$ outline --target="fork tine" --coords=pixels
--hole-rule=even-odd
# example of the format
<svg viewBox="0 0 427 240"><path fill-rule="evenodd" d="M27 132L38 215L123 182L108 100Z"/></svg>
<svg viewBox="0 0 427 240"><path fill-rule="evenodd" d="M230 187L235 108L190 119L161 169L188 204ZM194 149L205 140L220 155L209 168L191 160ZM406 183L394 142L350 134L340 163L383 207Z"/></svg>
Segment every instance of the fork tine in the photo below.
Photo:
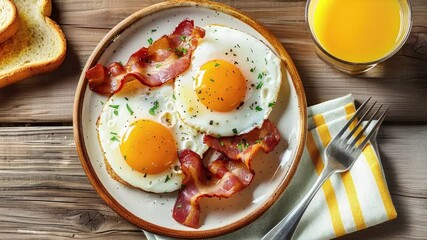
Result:
<svg viewBox="0 0 427 240"><path fill-rule="evenodd" d="M372 97L369 97L359 108L347 122L338 133L336 136L337 138L342 136L343 134L350 125L362 110Z"/></svg>
<svg viewBox="0 0 427 240"><path fill-rule="evenodd" d="M359 120L357 124L353 129L346 137L344 141L347 142L353 135L357 130L361 124L364 120L367 115L373 108L377 102L376 100L371 107L367 110Z"/></svg>
<svg viewBox="0 0 427 240"><path fill-rule="evenodd" d="M363 135L364 134L366 130L369 126L374 118L383 106L384 105L380 105L378 109L375 112L370 118L363 128L353 140L353 141L350 142L349 147L352 148Z"/></svg>
<svg viewBox="0 0 427 240"><path fill-rule="evenodd" d="M379 128L385 118L386 115L389 109L389 107L387 107L387 108L382 114L371 130L362 142L357 148L358 151L362 151L363 149L366 145L373 135Z"/></svg>
<svg viewBox="0 0 427 240"><path fill-rule="evenodd" d="M377 111L374 114L368 122L364 127L361 132L354 140L354 142L352 142L351 147L353 147L357 142L362 137L364 132L366 132L366 131L368 127L372 121L373 119L377 114L383 106L382 104ZM381 118L385 118L385 114L386 114L389 108L388 106L387 108L383 113L378 120L378 122ZM376 127L376 124L373 126Z"/></svg>

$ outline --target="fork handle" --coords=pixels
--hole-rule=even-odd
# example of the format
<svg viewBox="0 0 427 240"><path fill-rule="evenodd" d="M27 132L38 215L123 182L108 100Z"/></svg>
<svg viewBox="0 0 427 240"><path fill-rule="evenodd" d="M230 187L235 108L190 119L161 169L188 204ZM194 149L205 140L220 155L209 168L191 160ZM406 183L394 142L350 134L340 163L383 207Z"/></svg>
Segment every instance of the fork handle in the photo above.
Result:
<svg viewBox="0 0 427 240"><path fill-rule="evenodd" d="M331 175L334 171L330 168L328 164L326 164L323 170L314 184L304 197L294 209L283 219L262 238L262 240L278 240L291 239L293 235L300 220L312 199L323 184Z"/></svg>

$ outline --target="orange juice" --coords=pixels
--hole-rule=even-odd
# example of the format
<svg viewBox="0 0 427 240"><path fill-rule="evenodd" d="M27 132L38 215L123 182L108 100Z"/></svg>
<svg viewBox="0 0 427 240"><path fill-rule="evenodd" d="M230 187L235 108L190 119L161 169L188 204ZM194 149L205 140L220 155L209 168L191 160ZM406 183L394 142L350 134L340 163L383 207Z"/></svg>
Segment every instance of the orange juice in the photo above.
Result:
<svg viewBox="0 0 427 240"><path fill-rule="evenodd" d="M389 54L399 44L399 36L401 28L401 8L398 0L319 0L315 8L314 13L313 26L315 35L322 47L329 53L337 58L348 62L359 63L364 63L376 61Z"/></svg>

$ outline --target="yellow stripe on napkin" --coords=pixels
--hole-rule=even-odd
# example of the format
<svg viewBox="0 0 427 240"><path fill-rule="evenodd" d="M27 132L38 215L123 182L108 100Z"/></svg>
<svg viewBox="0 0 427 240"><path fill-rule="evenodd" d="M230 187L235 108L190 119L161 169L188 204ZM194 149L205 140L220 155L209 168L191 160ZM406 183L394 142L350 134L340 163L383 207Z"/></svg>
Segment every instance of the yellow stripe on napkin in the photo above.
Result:
<svg viewBox="0 0 427 240"><path fill-rule="evenodd" d="M331 217L332 223L336 236L341 236L345 234L345 231L338 206L337 198L330 180L328 178L322 186ZM320 175L324 167L323 161L322 161L320 152L316 146L313 136L310 132L307 135L307 148L311 159L315 167L317 175Z"/></svg>
<svg viewBox="0 0 427 240"><path fill-rule="evenodd" d="M322 188L324 193L325 204L329 212L332 229L328 230L329 234L316 227L310 231L308 226L309 222L317 222L313 219L314 215L307 219L303 218L305 229L297 229L297 238L303 239L307 237L322 238L326 238L337 237L355 231L364 229L377 223L395 218L396 214L385 180L379 158L374 147L368 143L363 152L350 171L337 175L332 176L325 184ZM352 96L350 95L336 99L308 108L309 124L307 147L309 154L318 175L324 167L323 155L325 149L331 141L334 136L356 110ZM353 130L357 122L356 121L349 126L348 132ZM358 141L359 144L364 140L362 139ZM361 128L356 131L356 133L360 132ZM314 212L310 210L310 215Z"/></svg>
<svg viewBox="0 0 427 240"><path fill-rule="evenodd" d="M357 231L366 228L366 225L364 220L363 215L357 195L356 189L354 185L353 179L349 171L341 174L342 181L344 185L352 213L352 214ZM318 131L324 147L326 148L332 139L330 132L324 118L322 114L314 115L313 119Z"/></svg>
<svg viewBox="0 0 427 240"><path fill-rule="evenodd" d="M370 143L364 148L363 153L368 162L368 164L370 167L376 183L387 214L389 220L396 218L397 214L395 208L393 204L386 184L382 175L382 169L378 163L379 161L377 157L371 144ZM354 103L350 103L345 106L346 113L348 117L356 111ZM350 127L351 131L354 127L354 125Z"/></svg>

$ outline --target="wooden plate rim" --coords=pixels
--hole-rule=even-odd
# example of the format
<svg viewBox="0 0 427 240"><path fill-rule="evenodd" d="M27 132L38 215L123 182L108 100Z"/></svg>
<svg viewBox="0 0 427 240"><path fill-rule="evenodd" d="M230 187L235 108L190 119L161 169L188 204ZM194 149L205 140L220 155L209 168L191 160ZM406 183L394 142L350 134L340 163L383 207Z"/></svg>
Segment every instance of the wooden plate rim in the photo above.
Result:
<svg viewBox="0 0 427 240"><path fill-rule="evenodd" d="M252 222L260 216L279 198L284 190L289 184L296 170L301 158L305 144L307 128L306 100L303 86L296 68L289 55L276 37L275 37L266 29L263 26L241 12L229 6L222 4L205 0L199 1L194 1L172 0L149 6L138 11L125 19L117 25L101 40L88 59L82 71L76 91L73 112L73 130L77 152L83 168L89 180L97 192L107 205L122 217L137 226L151 232L172 237L185 238L204 238L218 236L234 231L247 225ZM249 25L260 33L265 38L270 42L284 63L289 73L298 97L298 105L300 118L299 125L300 130L296 137L300 140L296 148L296 153L286 176L280 184L276 192L268 199L264 205L260 206L257 210L234 223L226 226L209 230L191 231L176 230L163 227L153 224L139 218L127 210L113 198L105 188L97 176L90 161L85 147L82 124L81 125L83 100L88 83L85 77L85 72L98 61L102 54L113 41L119 35L130 26L142 18L157 12L176 7L203 7L222 12L238 19Z"/></svg>

